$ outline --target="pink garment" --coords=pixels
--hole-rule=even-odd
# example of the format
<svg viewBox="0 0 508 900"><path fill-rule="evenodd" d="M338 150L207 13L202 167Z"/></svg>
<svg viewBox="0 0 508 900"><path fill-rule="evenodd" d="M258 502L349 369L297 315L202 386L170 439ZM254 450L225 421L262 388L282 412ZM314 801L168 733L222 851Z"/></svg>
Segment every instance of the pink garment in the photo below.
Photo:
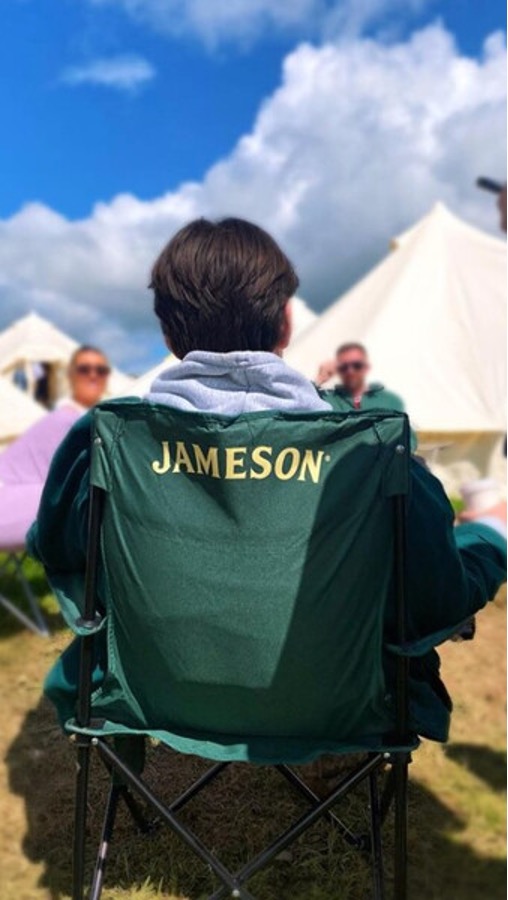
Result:
<svg viewBox="0 0 508 900"><path fill-rule="evenodd" d="M57 448L74 423L80 416L78 409L69 405L63 405L59 408L48 414L29 429L0 455L0 549L4 551L18 551L24 547L26 533L36 516L42 491L52 458Z"/></svg>
<svg viewBox="0 0 508 900"><path fill-rule="evenodd" d="M20 485L10 484L0 485L0 550L4 552L20 552L24 547L26 534L36 516L44 483Z"/></svg>

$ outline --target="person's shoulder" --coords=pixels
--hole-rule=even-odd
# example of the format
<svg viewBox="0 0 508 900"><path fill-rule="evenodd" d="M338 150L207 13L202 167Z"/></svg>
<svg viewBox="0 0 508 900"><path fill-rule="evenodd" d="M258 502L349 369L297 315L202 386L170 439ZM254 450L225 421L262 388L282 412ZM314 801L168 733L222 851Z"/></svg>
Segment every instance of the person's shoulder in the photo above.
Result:
<svg viewBox="0 0 508 900"><path fill-rule="evenodd" d="M376 394L392 407L397 410L404 411L404 403L401 397L395 392L386 388L383 384L378 383L371 385L370 390L374 395Z"/></svg>
<svg viewBox="0 0 508 900"><path fill-rule="evenodd" d="M73 426L87 411L84 409L80 410L74 405L58 404L55 408L48 412L42 421L45 427L49 430L53 428L70 430Z"/></svg>
<svg viewBox="0 0 508 900"><path fill-rule="evenodd" d="M90 410L91 414L94 415L96 411L106 410L120 411L124 408L129 409L133 407L143 407L149 404L149 400L147 396L140 397L139 395L131 395L129 396L112 398L103 400Z"/></svg>
<svg viewBox="0 0 508 900"><path fill-rule="evenodd" d="M344 390L340 386L336 386L328 389L317 387L316 389L320 397L331 405L332 409L338 409L342 411L346 405Z"/></svg>
<svg viewBox="0 0 508 900"><path fill-rule="evenodd" d="M402 399L400 395L393 391L383 388L384 395L402 404Z"/></svg>

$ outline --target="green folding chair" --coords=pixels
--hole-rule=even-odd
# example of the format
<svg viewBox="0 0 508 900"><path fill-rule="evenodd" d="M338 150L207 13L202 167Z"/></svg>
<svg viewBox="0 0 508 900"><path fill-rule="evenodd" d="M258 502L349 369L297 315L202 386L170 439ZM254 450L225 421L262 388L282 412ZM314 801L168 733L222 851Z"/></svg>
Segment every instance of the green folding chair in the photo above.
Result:
<svg viewBox="0 0 508 900"><path fill-rule="evenodd" d="M94 411L88 555L84 602L80 610L61 594L64 614L81 640L78 709L65 726L77 745L78 763L74 851L73 900L83 900L85 885L85 835L90 752L95 750L111 774L111 785L89 898L99 900L118 802L124 800L140 828L145 822L135 795L143 799L216 875L220 886L211 896L212 900L227 896L253 900L246 882L322 817L360 851L371 853L375 900L385 897L381 825L393 800L395 815L394 897L401 900L407 897L407 775L410 752L419 745L408 720L408 672L405 646L405 507L409 478L409 434L407 417L398 413L248 414L234 418L180 412L140 401L105 402ZM310 809L254 859L232 873L179 817L178 812L227 766L239 762L274 767L308 802ZM168 805L158 798L124 748L153 737L176 751L214 761L213 768ZM323 800L291 768L324 755L361 752L361 760ZM333 812L338 802L364 782L369 788L370 835L355 835ZM91 684L97 641L107 640L107 669L101 688ZM386 647L385 622L387 603L396 617L397 633L390 649ZM385 681L385 654L392 653L397 676L393 685ZM379 775L389 767L383 796L378 789Z"/></svg>

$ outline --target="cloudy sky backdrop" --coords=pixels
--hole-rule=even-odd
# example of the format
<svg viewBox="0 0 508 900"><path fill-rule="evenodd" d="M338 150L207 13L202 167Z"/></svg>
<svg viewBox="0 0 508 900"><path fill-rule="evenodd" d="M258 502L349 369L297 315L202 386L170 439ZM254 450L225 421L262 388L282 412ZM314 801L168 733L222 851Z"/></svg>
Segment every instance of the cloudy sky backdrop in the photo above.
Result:
<svg viewBox="0 0 508 900"><path fill-rule="evenodd" d="M415 0L58 0L7 0L0 46L0 100L5 111L0 153L4 187L0 203L0 328L31 308L47 316L77 338L103 345L118 365L137 373L160 358L163 349L151 312L151 297L146 288L151 261L177 227L194 216L240 215L262 224L279 239L299 270L303 296L316 311L324 308L383 256L391 236L405 229L440 199L455 212L480 227L496 232L498 224L492 198L473 188L477 174L506 178L506 60L503 5Z"/></svg>

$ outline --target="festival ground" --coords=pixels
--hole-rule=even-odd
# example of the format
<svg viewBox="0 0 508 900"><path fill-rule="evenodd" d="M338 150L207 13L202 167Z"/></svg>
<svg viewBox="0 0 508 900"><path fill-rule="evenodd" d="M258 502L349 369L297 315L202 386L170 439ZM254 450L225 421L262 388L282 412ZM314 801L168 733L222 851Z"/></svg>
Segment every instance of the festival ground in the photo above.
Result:
<svg viewBox="0 0 508 900"><path fill-rule="evenodd" d="M505 646L506 596L503 592L478 619L477 637L470 643L448 643L442 651L445 680L456 702L450 743L445 747L426 743L415 755L411 771L410 816L410 900L500 900L505 897ZM0 709L0 900L67 900L70 884L74 751L58 730L52 710L41 698L41 679L68 638L57 615L49 615L53 636L46 641L23 630L3 612L0 617L0 681L2 702ZM300 807L278 775L237 766L189 808L187 816L226 862L234 866L278 829L283 829ZM202 899L213 886L209 873L165 830L148 839L136 835L128 819L122 816L117 838L112 847L103 900ZM340 838L321 823L294 850L251 881L251 891L262 900L367 900L370 891L368 868L353 851L345 851ZM169 796L200 770L202 763L192 758L177 758L158 748L151 748L147 775ZM92 799L90 823L94 836L101 821L104 781L101 777ZM54 609L39 569L32 568L32 580L50 614ZM360 805L351 802L342 812L358 824ZM391 844L389 826L385 843Z"/></svg>

